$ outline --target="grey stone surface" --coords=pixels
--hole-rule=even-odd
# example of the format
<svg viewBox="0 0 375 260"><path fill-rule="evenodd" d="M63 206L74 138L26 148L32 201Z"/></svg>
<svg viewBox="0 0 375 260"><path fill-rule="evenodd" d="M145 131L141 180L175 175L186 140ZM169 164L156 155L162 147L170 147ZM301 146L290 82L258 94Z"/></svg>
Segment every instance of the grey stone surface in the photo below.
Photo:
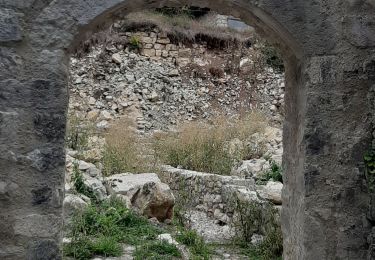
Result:
<svg viewBox="0 0 375 260"><path fill-rule="evenodd" d="M18 18L13 10L2 8L4 9L0 9L0 42L17 42L22 40L22 36L21 27Z"/></svg>
<svg viewBox="0 0 375 260"><path fill-rule="evenodd" d="M77 44L100 24L111 22L115 13L165 5L182 6L188 4L210 8L224 14L236 16L253 25L258 31L280 47L286 59L286 121L284 127L284 168L286 173L283 200L282 224L284 237L284 259L366 259L369 246L367 239L372 227L365 217L368 211L368 197L362 164L362 159L373 140L373 96L370 91L374 84L374 18L375 9L373 1L339 1L319 0L315 1L249 0L138 1L120 0L58 0L54 1L2 0L0 4L1 13L12 22L0 26L1 48L14 48L22 64L13 63L13 55L2 52L0 59L9 61L11 73L1 64L0 101L0 162L1 168L0 181L19 188L6 189L0 195L0 251L2 259L58 259L57 253L60 237L64 180L64 145L65 113L67 105L67 49ZM41 198L42 203L32 203L36 185L52 193L51 200ZM36 149L41 151L34 164L29 158ZM24 27L15 17L16 12L23 12ZM32 221L26 221L29 215Z"/></svg>

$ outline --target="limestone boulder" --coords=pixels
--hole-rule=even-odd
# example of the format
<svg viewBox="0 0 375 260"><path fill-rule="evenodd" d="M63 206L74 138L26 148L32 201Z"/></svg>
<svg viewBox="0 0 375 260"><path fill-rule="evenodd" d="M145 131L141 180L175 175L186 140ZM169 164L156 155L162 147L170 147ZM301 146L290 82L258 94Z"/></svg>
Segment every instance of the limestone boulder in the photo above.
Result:
<svg viewBox="0 0 375 260"><path fill-rule="evenodd" d="M268 167L269 169L269 163L264 159L251 159L253 160L248 160L242 161L240 165L232 170L231 174L235 176L244 177L244 178L257 177L263 173Z"/></svg>
<svg viewBox="0 0 375 260"><path fill-rule="evenodd" d="M277 205L281 205L282 203L282 198L281 196L282 192L283 184L280 182L269 181L265 186L262 185L258 186L257 191L258 195L262 198L268 200Z"/></svg>
<svg viewBox="0 0 375 260"><path fill-rule="evenodd" d="M87 208L90 203L89 199L83 196L72 194L67 194L64 199L63 203L63 207L64 221L69 222L72 216L78 211L82 211Z"/></svg>
<svg viewBox="0 0 375 260"><path fill-rule="evenodd" d="M82 176L84 181L84 184L92 190L97 199L102 200L104 200L107 196L107 192L105 187L100 179L101 178L96 176L94 177L93 177L89 174L92 172L88 171L87 172L83 172Z"/></svg>
<svg viewBox="0 0 375 260"><path fill-rule="evenodd" d="M175 198L168 185L161 182L157 175L154 173L134 174L124 173L111 176L106 181L106 185L109 195L116 196L120 195L127 198L131 203L132 208L139 213L149 218L156 218L162 222L167 219L171 219L173 214L173 209L175 201Z"/></svg>

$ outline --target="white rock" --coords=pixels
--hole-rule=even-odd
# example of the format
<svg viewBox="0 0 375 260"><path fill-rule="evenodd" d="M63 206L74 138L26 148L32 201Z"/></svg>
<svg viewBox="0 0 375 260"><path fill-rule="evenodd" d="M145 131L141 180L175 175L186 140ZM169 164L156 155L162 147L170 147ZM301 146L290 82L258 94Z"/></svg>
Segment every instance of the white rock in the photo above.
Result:
<svg viewBox="0 0 375 260"><path fill-rule="evenodd" d="M64 219L67 220L71 218L75 212L84 210L88 205L88 203L86 202L81 198L77 195L71 194L66 194L65 199L64 197L63 205Z"/></svg>
<svg viewBox="0 0 375 260"><path fill-rule="evenodd" d="M101 119L106 120L111 120L112 118L111 113L105 110L103 111L101 111L100 116Z"/></svg>
<svg viewBox="0 0 375 260"><path fill-rule="evenodd" d="M122 63L122 59L119 53L116 53L112 55L112 61L117 64L121 64Z"/></svg>
<svg viewBox="0 0 375 260"><path fill-rule="evenodd" d="M109 125L108 121L104 120L101 121L96 125L98 129L106 129L110 126Z"/></svg>
<svg viewBox="0 0 375 260"><path fill-rule="evenodd" d="M150 218L155 217L162 222L167 219L171 219L173 214L174 201L175 201L174 197L168 185L162 183L155 173L133 174L124 173L111 176L107 178L106 186L109 194L114 195L122 195L128 197L132 204L132 208L139 212L141 214Z"/></svg>
<svg viewBox="0 0 375 260"><path fill-rule="evenodd" d="M155 102L159 100L159 96L157 92L156 91L152 91L152 92L149 96L149 100L153 102Z"/></svg>
<svg viewBox="0 0 375 260"><path fill-rule="evenodd" d="M161 234L157 236L157 239L161 241L165 241L169 244L176 245L177 247L178 243L175 239L172 239L174 238L170 235L172 234L165 233L167 234Z"/></svg>
<svg viewBox="0 0 375 260"><path fill-rule="evenodd" d="M251 244L255 245L256 246L260 245L263 242L264 238L262 235L257 234L253 234L251 238Z"/></svg>
<svg viewBox="0 0 375 260"><path fill-rule="evenodd" d="M105 187L102 182L102 181L95 177L95 178L90 176L88 173L83 173L84 184L91 189L96 197L100 200L104 200L107 196L107 192Z"/></svg>
<svg viewBox="0 0 375 260"><path fill-rule="evenodd" d="M85 170L83 171L87 170L92 167L94 167L96 166L91 163L89 163L84 161L80 161L79 160L78 165L79 170Z"/></svg>
<svg viewBox="0 0 375 260"><path fill-rule="evenodd" d="M169 71L168 76L173 77L179 76L179 71L176 69L171 69L173 70Z"/></svg>
<svg viewBox="0 0 375 260"><path fill-rule="evenodd" d="M96 101L96 99L92 97L90 97L89 100L89 104L91 105L95 105Z"/></svg>
<svg viewBox="0 0 375 260"><path fill-rule="evenodd" d="M267 161L264 159L254 159L250 160L242 161L242 162L240 166L232 170L232 175L243 177L252 177L257 176L262 173L264 169L263 167L266 163Z"/></svg>
<svg viewBox="0 0 375 260"><path fill-rule="evenodd" d="M266 185L264 186L258 186L257 191L258 195L263 198L272 202L278 205L282 204L282 197L281 197L283 185L281 182L278 182L268 181Z"/></svg>

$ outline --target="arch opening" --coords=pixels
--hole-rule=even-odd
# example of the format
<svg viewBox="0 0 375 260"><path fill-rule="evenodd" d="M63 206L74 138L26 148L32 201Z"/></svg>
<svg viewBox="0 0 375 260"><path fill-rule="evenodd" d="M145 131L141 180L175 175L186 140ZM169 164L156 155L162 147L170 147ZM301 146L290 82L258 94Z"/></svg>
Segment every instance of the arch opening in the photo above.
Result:
<svg viewBox="0 0 375 260"><path fill-rule="evenodd" d="M191 74L198 78L197 73L206 74L206 75L202 75L203 79L207 77L212 85L212 82L216 82L220 86L219 82L220 80L227 80L235 74L240 74L239 71L242 71L242 74L250 73L250 71L245 71L247 55L249 55L249 49L251 49L251 52L255 52L254 56L257 56L257 55L264 56L266 52L265 50L271 50L262 42L255 40L256 37L253 38L249 45L249 41L245 41L239 44L236 41L223 40L224 43L217 45L217 42L220 43L220 35L217 38L207 43L207 36L203 34L204 37L194 38L193 42L179 35L181 39L177 39L173 36L173 33L167 33L159 30L161 25L166 25L159 21L158 28L154 25L150 26L149 21L145 24L140 18L143 14L143 20L145 15L152 16L153 13L139 13L132 18L130 18L132 23L124 25L117 21L114 24L111 28L112 31L116 31L114 35L123 35L128 40L122 41L123 39L114 39L117 36L110 35L105 33L104 36L114 41L108 44L105 44L99 49L91 42L100 40L99 38L102 36L94 37L94 40L86 41L81 46L80 50L86 51L92 47L92 50L88 51L88 54L81 54L78 57L73 58L73 81L70 89L77 92L72 95L70 103L72 112L84 112L84 117L95 118L94 121L96 130L101 129L110 128L109 135L103 137L108 138L107 142L112 142L112 149L115 146L120 144L121 147L120 149L126 150L125 146L128 146L130 149L136 150L137 148L126 143L134 139L138 145L145 141L123 130L128 127L128 125L132 125L131 118L135 119L135 127L142 132L149 132L149 131L162 130L161 125L157 123L162 123L162 125L169 125L168 121L172 118L168 115L165 122L165 118L159 116L151 113L142 113L142 109L144 109L140 103L137 108L141 110L141 115L139 115L139 111L133 111L132 106L137 107L136 104L128 104L132 102L136 103L138 100L144 103L146 99L146 105L154 104L153 108L145 108L145 110L153 110L157 102L162 100L167 103L167 108L158 113L170 114L174 110L169 107L169 111L168 111L168 106L177 105L173 103L168 103L168 95L164 92L169 91L162 87L160 90L157 84L160 84L160 81L165 81L165 80L155 80L155 71L146 74L146 70L153 70L152 66L157 66L157 65L152 65L153 62L154 64L162 63L162 62L173 64L176 66L177 72L174 72L176 75L170 74L173 69L169 68L161 73L168 78L168 77L181 77L184 80L180 74L181 70L191 75L188 75L187 79L192 78ZM108 166L108 161L98 161L104 164L104 175L119 174L123 172L136 172L139 171L140 173L148 172L147 168L137 167L140 162L135 160L136 165L126 165L121 171L120 169L115 169L117 165L113 165L112 160L116 160L116 158L111 157L112 156L116 157L116 151L112 150L113 153L108 158L111 162L109 162L111 168L110 170L105 169ZM231 57L230 52L239 52L241 53L238 61L231 60L232 63L238 62L238 66L232 64L232 71L227 71L228 68L225 67L223 61L216 64L216 69L221 71L216 73L212 69L213 68L212 62L215 61L218 62L213 56L216 56L211 53L225 52L224 58L222 58L225 61ZM82 164L81 173L90 174L90 168L87 168L85 165L84 159L77 156L76 151L69 151L69 167L70 167L71 175L77 174L79 172L79 165ZM188 192L189 187L193 188L194 184L178 183L179 177L174 177L173 179L171 173L173 170L165 171L164 173L160 173L164 171L159 169L151 168L151 171L155 172L155 171L159 172L159 178L161 176L162 180L170 184L171 186L174 184L174 192L180 190L182 186L187 186L188 189L185 192ZM112 85L124 84L131 88L139 97L130 98L130 102L121 100L121 94L120 97L116 97L120 101L112 102L116 98L114 97L116 94L114 89L111 89ZM225 121L222 121L219 124L224 124L225 126L220 131L230 130L234 123L235 126L236 124L244 126L249 123L253 124L252 120L254 120L255 124L263 124L263 122L257 118L255 108L250 118L241 121L236 119L232 121L231 120ZM267 174L278 173L281 166L281 158L279 154L278 164L271 158L271 153L268 164L273 164L270 166L271 168L266 170L266 168L262 169L262 174L267 172ZM95 86L89 91L89 93L85 92L84 88L79 89L81 85L92 85L93 83L89 81L88 83L86 78L91 76L86 76L91 73L93 78L99 82L99 84L111 86L111 87L104 87ZM242 105L247 103L249 106L244 105L244 107L235 107L235 109L238 114L243 114L241 111L249 110L254 104L251 99L241 103ZM194 54L189 57L190 59L188 62L186 56L182 55L182 57L178 55L175 57L170 53L175 52L178 54L188 51L195 53L195 62L192 61ZM221 226L228 229L228 225L231 220L224 219L217 216L217 226ZM170 82L170 78L166 85L172 85L177 88L186 88L179 80ZM198 129L205 126L200 125L197 129L184 135L205 135L204 131L201 132ZM280 129L283 120L282 118L277 118L278 116L274 116L272 123L277 125ZM278 106L281 106L277 114L281 113L279 117L283 117L283 102L275 104L268 104L268 105L273 105L277 109ZM78 136L77 132L74 132L70 139L76 143L72 145L75 146L79 145L79 140L76 138ZM255 79L249 80L245 84L260 85L259 83L254 81L256 81L256 72L251 72ZM209 60L208 64L211 66L204 66L204 64L198 68L199 71L186 65L197 65L197 63L203 64ZM123 118L119 120L116 117L117 114L135 114L125 119ZM263 67L258 70L259 74L265 73L265 67L269 68L269 64L265 65L266 61L263 60ZM253 65L251 66L251 70L255 70L255 67L261 67L259 59L256 62L253 61ZM276 81L279 79L283 81L283 76L271 76L270 81ZM83 130L84 128L80 122L73 122L78 130ZM153 78L150 83L141 82L143 80L142 74L144 74L145 78ZM182 110L188 109L188 104L185 104L180 100L178 104L183 107ZM197 60L197 56L201 55L206 55L206 52L210 52L211 54L200 60ZM246 77L242 76L235 77L232 81L243 80ZM179 132L181 132L181 129L187 128L191 130L194 126L193 124L180 128ZM207 194L203 194L201 199L204 200L204 198L202 197L215 196L208 191ZM194 166L184 166L187 167L187 170L200 170ZM91 108L87 109L87 108L81 108L85 106L79 106L84 103L89 103L89 108L91 104ZM189 120L195 120L194 111L190 111L191 112ZM76 161L78 164L74 170L74 159L80 158L80 161ZM241 98L242 95L250 95L249 93L242 92L236 98ZM145 70L136 76L134 70ZM236 117L236 115L232 115L230 113L224 114L224 117L232 116L232 117ZM144 118L140 125L137 115ZM217 120L214 118L208 119L211 117L207 116L206 120L210 120L211 122ZM270 209L267 207L263 210L271 214ZM169 54L167 53L163 56L163 50L166 50L168 48ZM260 155L256 155L257 158L266 156L266 153ZM257 47L255 49L252 47L255 43L262 47ZM225 101L219 104L219 106L225 107ZM72 183L72 186L76 186L74 181L72 182L70 178L69 183ZM125 140L125 143L120 144L119 139ZM162 149L171 149L171 147L163 146ZM211 214L215 211L215 208L210 208ZM126 154L123 154L129 158L134 155ZM185 203L194 203L190 199L189 202L185 200ZM199 51L200 48L205 48L204 52ZM114 81L108 80L108 77L114 78ZM236 103L236 99L230 100L230 102ZM277 137L279 143L281 141L281 136ZM210 173L219 173L215 169ZM168 181L165 176L166 173L170 178ZM234 87L227 83L227 88ZM204 84L197 84L196 89ZM256 183L250 184L251 182L254 182L256 178L253 181L248 181L251 186ZM121 74L125 75L122 78L117 77ZM274 61L271 58L274 58L273 53L270 58L271 61ZM213 124L214 127L220 127L220 125ZM86 161L89 161L94 158L89 157ZM251 207L255 205L250 203L249 205L246 206ZM104 67L100 62L107 63ZM199 205L199 203L194 206L203 206L203 203ZM236 50L244 47L246 50ZM230 141L233 141L235 137L232 136ZM269 106L263 110L269 110L270 113ZM227 142L227 139L221 140L222 142ZM280 69L280 63L278 68L274 68L275 70ZM105 105L100 103L103 100L104 103L107 102ZM124 106L119 103L128 103ZM150 123L151 126L149 129L147 124ZM70 121L77 120L77 118L71 119ZM223 44L228 45L224 49ZM90 64L89 66L86 66L85 62ZM240 64L242 64L243 68L239 68ZM267 76L263 80L268 81ZM78 89L74 90L75 86L78 86ZM254 159L251 156L246 159ZM92 162L98 162L95 158ZM209 183L204 183L204 185L211 185ZM217 236L218 233L213 233L214 236ZM180 164L177 163L173 166L178 166ZM89 73L84 72L86 70L90 71ZM120 178L119 175L116 175L116 178ZM181 195L181 192L178 195L175 193L175 196ZM245 34L242 30L240 34ZM191 96L187 98L197 98ZM135 169L129 169L129 166ZM243 175L243 181L245 182L245 179ZM97 90L101 91L101 93L98 93ZM250 133L247 135L248 138L250 136ZM219 179L218 182L224 181ZM134 24L134 20L138 22ZM238 72L235 72L233 70L238 70ZM271 69L271 73L273 73L273 69ZM277 87L278 92L280 86ZM180 122L182 118L178 118ZM178 143L178 145L182 145L182 143ZM194 153L194 151L190 151L190 153ZM234 165L230 165L233 169ZM198 32L197 35L202 35ZM140 86L134 87L137 84ZM151 119L147 118L150 115ZM143 121L146 121L146 126ZM215 212L215 215L220 214ZM158 72L160 74L160 67ZM257 180L262 181L261 178ZM201 213L194 213L199 215ZM200 232L205 231L201 229ZM258 89L265 85L260 86ZM267 182L268 179L263 181ZM273 75L279 75L278 73ZM278 83L272 83L277 85ZM226 90L224 89L224 95ZM119 109L122 111L119 113ZM245 130L253 131L249 129ZM156 151L157 153L162 151ZM216 196L222 197L216 194ZM229 171L227 174L230 175Z"/></svg>

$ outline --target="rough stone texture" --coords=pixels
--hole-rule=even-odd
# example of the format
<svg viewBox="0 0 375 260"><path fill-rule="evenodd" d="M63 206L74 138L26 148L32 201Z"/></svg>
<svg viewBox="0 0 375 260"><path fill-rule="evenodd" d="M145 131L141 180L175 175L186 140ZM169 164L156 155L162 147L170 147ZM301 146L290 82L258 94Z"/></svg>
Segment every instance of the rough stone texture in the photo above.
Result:
<svg viewBox="0 0 375 260"><path fill-rule="evenodd" d="M286 172L282 216L284 239L284 259L364 259L367 255L368 244L367 239L372 227L366 218L368 207L368 197L362 164L363 155L368 150L373 138L371 110L374 99L367 97L374 83L374 19L375 7L372 1L336 1L230 0L223 1L209 0L146 1L112 0L62 0L50 1L6 0L0 2L0 12L10 18L11 23L0 26L1 46L0 64L11 64L9 68L1 66L0 89L0 161L1 169L0 180L7 188L0 195L0 251L2 259L57 259L60 237L64 178L64 143L65 115L67 104L67 49L73 46L103 22L110 23L115 13L166 5L181 6L188 4L210 8L223 14L237 16L252 25L267 38L280 46L286 59L286 120L284 128L284 168ZM42 198L34 201L33 190L44 190ZM18 53L19 61L13 62L13 53ZM25 221L28 216L32 216L32 221ZM24 38L20 38L21 27Z"/></svg>
<svg viewBox="0 0 375 260"><path fill-rule="evenodd" d="M108 193L114 196L120 195L125 201L125 203L141 214L149 218L156 218L160 221L164 221L167 219L171 219L173 215L173 210L175 199L168 185L162 183L155 173L133 174L124 173L110 176L106 180Z"/></svg>
<svg viewBox="0 0 375 260"><path fill-rule="evenodd" d="M173 191L175 195L180 197L178 199L184 203L186 209L200 210L209 216L225 224L229 224L234 213L233 204L233 196L239 193L251 200L253 199L257 199L256 189L254 179L245 179L234 176L224 176L220 175L186 170L174 168L170 166L165 166L158 174L161 180L169 185ZM254 194L254 196L249 196L249 194Z"/></svg>

